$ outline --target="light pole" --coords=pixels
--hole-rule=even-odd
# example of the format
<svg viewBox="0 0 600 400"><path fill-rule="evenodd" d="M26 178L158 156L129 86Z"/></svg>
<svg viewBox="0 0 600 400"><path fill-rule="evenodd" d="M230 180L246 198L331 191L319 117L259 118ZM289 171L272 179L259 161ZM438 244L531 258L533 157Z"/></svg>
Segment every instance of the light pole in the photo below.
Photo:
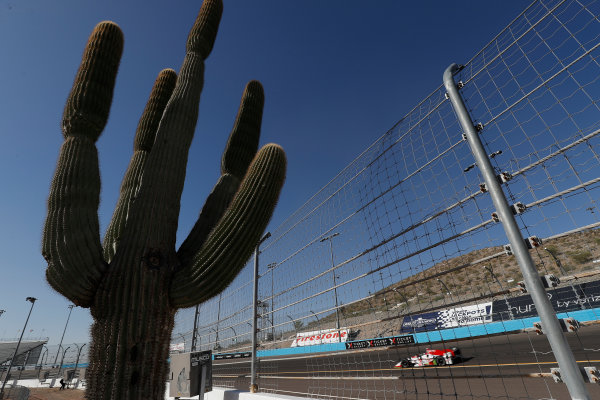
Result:
<svg viewBox="0 0 600 400"><path fill-rule="evenodd" d="M72 304L68 306L69 310L68 318L67 319L63 332L55 358L53 365L54 364L55 365L57 361L60 351L64 337L67 327L70 317L72 310L72 309L76 306Z"/></svg>
<svg viewBox="0 0 600 400"><path fill-rule="evenodd" d="M219 329L220 315L221 307L222 293L223 292L219 293L218 307L218 311L216 328L215 332L216 336L215 341L216 342L215 349L219 346Z"/></svg>
<svg viewBox="0 0 600 400"><path fill-rule="evenodd" d="M270 270L271 278L271 321L272 329L271 336L273 341L275 340L274 331L274 278L273 273L274 275L274 269L277 265L277 263L271 263L267 265L268 270Z"/></svg>
<svg viewBox="0 0 600 400"><path fill-rule="evenodd" d="M0 389L0 399L4 399L4 389L8 379L14 360L17 355L19 347L29 319L34 305L37 299L33 297L27 297L25 300L31 302L31 307L30 309L18 342L12 357L10 361L8 369L4 380L1 388Z"/></svg>
<svg viewBox="0 0 600 400"><path fill-rule="evenodd" d="M338 304L337 286L336 279L335 267L333 250L332 241L333 238L340 234L336 232L329 236L322 238L319 242L329 241L330 246L330 250L332 269L333 278L334 292L335 299L336 321L336 328L338 332L338 339L341 343L340 330L340 324Z"/></svg>
<svg viewBox="0 0 600 400"><path fill-rule="evenodd" d="M196 350L197 344L198 326L197 321L198 323L199 309L200 305L196 305L195 310L195 314L193 327L193 331L191 348L191 352L195 352Z"/></svg>

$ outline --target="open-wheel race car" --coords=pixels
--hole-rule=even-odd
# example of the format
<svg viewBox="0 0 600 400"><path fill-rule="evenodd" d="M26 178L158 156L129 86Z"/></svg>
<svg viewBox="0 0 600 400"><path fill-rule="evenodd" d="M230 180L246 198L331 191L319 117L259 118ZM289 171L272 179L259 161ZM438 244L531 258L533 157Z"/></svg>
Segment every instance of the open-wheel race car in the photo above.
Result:
<svg viewBox="0 0 600 400"><path fill-rule="evenodd" d="M454 364L460 360L460 350L454 346L453 348L440 350L432 349L426 349L425 353L407 358L403 359L394 366L396 368L406 368L428 366L441 366Z"/></svg>

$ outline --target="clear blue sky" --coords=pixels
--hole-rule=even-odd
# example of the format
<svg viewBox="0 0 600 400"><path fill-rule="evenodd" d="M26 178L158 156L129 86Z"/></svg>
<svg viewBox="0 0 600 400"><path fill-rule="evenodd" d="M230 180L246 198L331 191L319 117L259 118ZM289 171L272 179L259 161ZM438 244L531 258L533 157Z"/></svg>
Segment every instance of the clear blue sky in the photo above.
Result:
<svg viewBox="0 0 600 400"><path fill-rule="evenodd" d="M288 153L287 181L271 224L276 227L440 83L444 69L452 62L465 63L528 5L529 1L464 1L460 2L379 0L370 2L354 0L226 0L216 44L207 64L197 132L191 149L179 225L179 243L186 236L219 173L220 156L235 115L245 82L258 78L265 88L266 100L261 143L278 142ZM49 336L51 344L58 344L66 321L69 303L49 287L44 278L45 263L39 252L49 186L62 140L59 120L88 36L96 23L111 19L121 26L126 39L109 122L98 143L102 181L102 195L99 213L102 237L117 199L121 179L131 156L133 136L140 115L157 73L166 66L178 70L183 57L186 37L199 8L201 1L182 1L0 0L0 181L3 185L0 200L0 309L7 310L0 318L0 338L18 338L30 306L25 297L38 297L25 337ZM66 343L86 342L91 321L88 310L75 308L64 339Z"/></svg>

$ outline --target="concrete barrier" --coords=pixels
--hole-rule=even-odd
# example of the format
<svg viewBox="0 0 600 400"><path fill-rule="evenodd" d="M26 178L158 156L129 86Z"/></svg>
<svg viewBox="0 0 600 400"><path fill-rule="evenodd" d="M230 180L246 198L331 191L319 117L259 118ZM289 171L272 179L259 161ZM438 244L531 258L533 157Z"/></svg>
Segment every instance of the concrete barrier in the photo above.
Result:
<svg viewBox="0 0 600 400"><path fill-rule="evenodd" d="M299 397L268 393L251 393L247 391L243 391L225 388L213 387L212 391L205 394L203 400L299 400L310 399L307 397ZM165 400L175 400L175 397L168 397L169 389L169 385L167 382L167 388L165 396ZM199 395L194 397L190 399L199 399Z"/></svg>

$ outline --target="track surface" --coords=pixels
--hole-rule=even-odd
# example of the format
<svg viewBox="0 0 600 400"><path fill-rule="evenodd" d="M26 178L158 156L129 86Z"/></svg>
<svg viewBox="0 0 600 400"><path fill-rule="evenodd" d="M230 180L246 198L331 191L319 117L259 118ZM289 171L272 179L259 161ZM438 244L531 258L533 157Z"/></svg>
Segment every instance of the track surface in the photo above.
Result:
<svg viewBox="0 0 600 400"><path fill-rule="evenodd" d="M401 369L393 367L399 360L425 351L426 345L359 350L309 355L264 358L260 360L258 385L262 391L325 398L370 399L520 399L544 398L570 399L564 383L555 383L548 373L557 366L545 336L532 333L515 334L431 344L432 348L458 347L462 350L463 362L450 366ZM597 366L600 370L600 325L583 327L576 333L567 334L567 339L580 366ZM248 390L249 384L250 360L226 360L214 361L213 368L214 385L232 387L242 390ZM600 398L600 384L586 384L592 398Z"/></svg>

